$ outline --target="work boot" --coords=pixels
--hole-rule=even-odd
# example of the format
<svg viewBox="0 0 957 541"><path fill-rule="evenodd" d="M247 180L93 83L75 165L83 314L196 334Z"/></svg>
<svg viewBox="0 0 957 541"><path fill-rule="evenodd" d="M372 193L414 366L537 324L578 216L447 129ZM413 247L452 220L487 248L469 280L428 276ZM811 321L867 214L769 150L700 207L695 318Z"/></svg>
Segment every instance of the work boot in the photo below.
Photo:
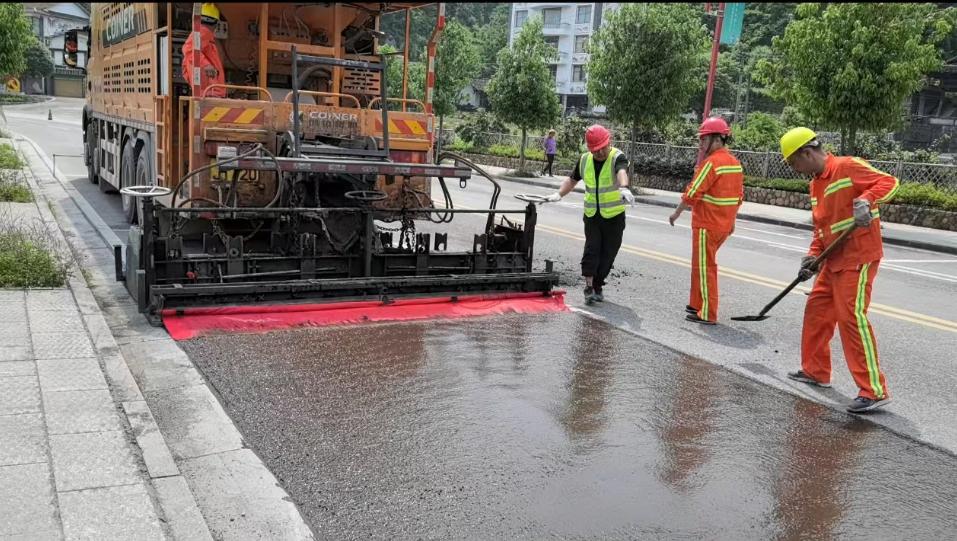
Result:
<svg viewBox="0 0 957 541"><path fill-rule="evenodd" d="M863 396L859 396L847 406L846 411L853 413L863 413L871 411L884 406L891 402L890 396L882 399L871 399Z"/></svg>
<svg viewBox="0 0 957 541"><path fill-rule="evenodd" d="M586 305L590 305L597 301L597 296L593 287L587 286L584 291L585 301Z"/></svg>
<svg viewBox="0 0 957 541"><path fill-rule="evenodd" d="M811 385L820 387L825 388L830 388L832 384L828 383L820 382L806 375L803 371L800 370L796 372L789 372L787 375L788 378L797 381Z"/></svg>
<svg viewBox="0 0 957 541"><path fill-rule="evenodd" d="M602 302L604 301L603 292L602 288L596 286L594 296L594 300L597 302Z"/></svg>
<svg viewBox="0 0 957 541"><path fill-rule="evenodd" d="M711 321L700 318L696 313L690 313L686 315L686 320L706 325L716 325L716 322Z"/></svg>
<svg viewBox="0 0 957 541"><path fill-rule="evenodd" d="M700 310L695 308L690 305L686 305L686 312L689 314L697 314Z"/></svg>

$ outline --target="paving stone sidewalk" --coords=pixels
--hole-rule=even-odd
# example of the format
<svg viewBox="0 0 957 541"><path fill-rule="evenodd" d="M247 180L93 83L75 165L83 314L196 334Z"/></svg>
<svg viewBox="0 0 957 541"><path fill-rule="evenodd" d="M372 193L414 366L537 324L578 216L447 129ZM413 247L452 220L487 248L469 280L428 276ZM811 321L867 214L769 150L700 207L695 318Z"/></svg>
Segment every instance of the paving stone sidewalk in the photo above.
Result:
<svg viewBox="0 0 957 541"><path fill-rule="evenodd" d="M0 540L89 540L102 541L212 539L208 530L129 371L97 303L74 266L69 287L49 289L0 289ZM26 173L37 203L0 203L0 213L47 227L66 250L66 242L47 203L30 172Z"/></svg>

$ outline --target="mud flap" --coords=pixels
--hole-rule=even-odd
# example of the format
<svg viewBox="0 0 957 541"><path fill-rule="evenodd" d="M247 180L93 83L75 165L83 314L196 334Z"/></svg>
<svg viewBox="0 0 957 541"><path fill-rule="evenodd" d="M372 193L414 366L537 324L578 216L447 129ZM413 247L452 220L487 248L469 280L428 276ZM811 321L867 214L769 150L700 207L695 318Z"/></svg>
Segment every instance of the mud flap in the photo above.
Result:
<svg viewBox="0 0 957 541"><path fill-rule="evenodd" d="M137 303L138 311L143 314L146 311L147 303L145 271L141 267L141 256L142 248L141 243L142 237L139 225L132 225L128 233L126 250L125 273L125 285L127 290Z"/></svg>

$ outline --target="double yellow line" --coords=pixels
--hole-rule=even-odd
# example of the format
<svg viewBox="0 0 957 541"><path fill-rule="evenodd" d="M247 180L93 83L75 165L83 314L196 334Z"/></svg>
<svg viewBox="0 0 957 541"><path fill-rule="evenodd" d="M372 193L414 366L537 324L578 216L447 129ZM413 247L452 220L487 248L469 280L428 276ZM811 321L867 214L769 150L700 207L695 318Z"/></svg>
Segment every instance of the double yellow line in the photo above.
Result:
<svg viewBox="0 0 957 541"><path fill-rule="evenodd" d="M942 319L872 302L869 308L869 312L935 329L957 333L957 322ZM789 283L732 269L723 266L718 269L720 275L778 290L784 289ZM622 244L620 251L663 262L690 268L691 264L690 260L668 254ZM584 242L585 236L570 231L540 224L536 224L536 229L567 238ZM802 295L810 289L799 285L791 293ZM514 222L524 223L521 220L510 218ZM469 208L459 204L459 208Z"/></svg>

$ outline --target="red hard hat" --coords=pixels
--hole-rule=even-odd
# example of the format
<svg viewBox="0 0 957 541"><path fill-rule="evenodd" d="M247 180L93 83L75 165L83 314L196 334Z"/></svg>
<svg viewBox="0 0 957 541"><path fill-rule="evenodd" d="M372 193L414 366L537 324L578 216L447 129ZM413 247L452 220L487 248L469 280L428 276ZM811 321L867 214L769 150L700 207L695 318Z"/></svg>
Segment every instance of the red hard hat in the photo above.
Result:
<svg viewBox="0 0 957 541"><path fill-rule="evenodd" d="M716 134L730 135L731 133L729 126L722 118L712 117L704 120L697 135Z"/></svg>
<svg viewBox="0 0 957 541"><path fill-rule="evenodd" d="M588 149L593 152L607 146L610 142L610 132L604 127L600 125L591 125L586 132L586 141Z"/></svg>

